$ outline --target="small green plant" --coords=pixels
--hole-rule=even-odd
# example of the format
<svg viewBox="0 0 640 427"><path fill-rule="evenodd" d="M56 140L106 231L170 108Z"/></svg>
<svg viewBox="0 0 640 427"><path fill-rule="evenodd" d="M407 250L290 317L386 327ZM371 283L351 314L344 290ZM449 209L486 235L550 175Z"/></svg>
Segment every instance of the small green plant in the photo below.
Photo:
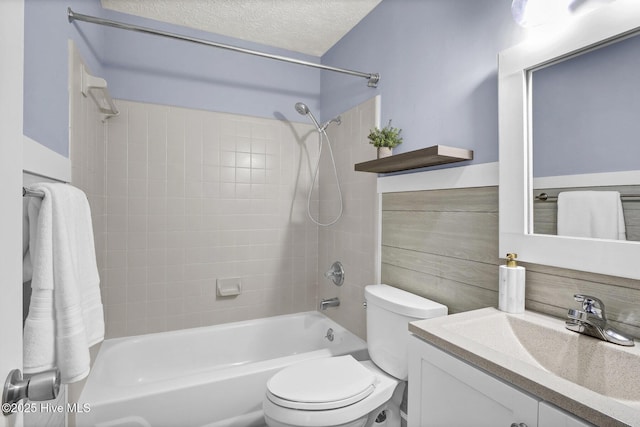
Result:
<svg viewBox="0 0 640 427"><path fill-rule="evenodd" d="M376 128L371 130L368 138L371 144L378 148L383 147L393 148L402 143L402 138L400 134L402 130L391 126L391 120L389 120L389 124L381 129Z"/></svg>

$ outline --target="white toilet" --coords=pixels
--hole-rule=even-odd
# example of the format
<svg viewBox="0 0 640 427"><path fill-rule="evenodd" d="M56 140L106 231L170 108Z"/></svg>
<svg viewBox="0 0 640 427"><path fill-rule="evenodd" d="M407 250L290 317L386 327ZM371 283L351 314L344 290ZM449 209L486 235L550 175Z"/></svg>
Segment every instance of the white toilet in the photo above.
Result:
<svg viewBox="0 0 640 427"><path fill-rule="evenodd" d="M357 362L351 355L311 360L299 363L281 370L268 381L266 395L263 401L265 420L269 427L400 427L400 406L408 374L407 347L408 335L408 322L416 320L447 315L447 307L443 305L387 285L368 285L365 289L368 351L372 361Z"/></svg>

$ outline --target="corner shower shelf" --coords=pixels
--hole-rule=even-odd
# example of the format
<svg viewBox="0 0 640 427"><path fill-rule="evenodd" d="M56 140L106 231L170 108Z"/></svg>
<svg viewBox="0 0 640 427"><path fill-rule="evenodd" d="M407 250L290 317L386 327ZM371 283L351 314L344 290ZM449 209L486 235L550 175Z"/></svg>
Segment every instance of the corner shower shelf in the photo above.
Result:
<svg viewBox="0 0 640 427"><path fill-rule="evenodd" d="M96 104L100 112L103 116L103 122L110 117L118 116L119 112L107 89L107 82L103 79L89 74L83 64L82 68L81 79L81 92L85 97L90 96Z"/></svg>
<svg viewBox="0 0 640 427"><path fill-rule="evenodd" d="M469 150L441 145L435 145L435 146L390 156L385 158L378 159L355 164L355 171L379 173L387 173L407 170L469 160L473 159L473 150Z"/></svg>

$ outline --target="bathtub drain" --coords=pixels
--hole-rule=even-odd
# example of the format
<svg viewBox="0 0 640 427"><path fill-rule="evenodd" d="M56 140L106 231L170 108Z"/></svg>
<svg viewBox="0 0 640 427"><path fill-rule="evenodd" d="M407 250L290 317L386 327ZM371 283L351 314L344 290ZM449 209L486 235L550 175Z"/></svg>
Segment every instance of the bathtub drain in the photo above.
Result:
<svg viewBox="0 0 640 427"><path fill-rule="evenodd" d="M325 338L329 340L328 341L332 342L334 339L334 332L332 328L329 328L326 333Z"/></svg>

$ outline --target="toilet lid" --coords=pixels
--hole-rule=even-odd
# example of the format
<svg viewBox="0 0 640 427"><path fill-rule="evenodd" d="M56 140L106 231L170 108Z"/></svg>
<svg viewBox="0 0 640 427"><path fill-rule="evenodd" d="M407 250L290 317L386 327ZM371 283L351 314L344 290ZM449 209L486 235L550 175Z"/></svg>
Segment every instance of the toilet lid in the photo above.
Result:
<svg viewBox="0 0 640 427"><path fill-rule="evenodd" d="M274 375L267 383L268 397L271 401L278 405L290 408L308 410L321 410L334 409L350 405L363 399L373 392L376 378L374 373L360 364L351 355L336 357L332 357L301 362L286 368Z"/></svg>

